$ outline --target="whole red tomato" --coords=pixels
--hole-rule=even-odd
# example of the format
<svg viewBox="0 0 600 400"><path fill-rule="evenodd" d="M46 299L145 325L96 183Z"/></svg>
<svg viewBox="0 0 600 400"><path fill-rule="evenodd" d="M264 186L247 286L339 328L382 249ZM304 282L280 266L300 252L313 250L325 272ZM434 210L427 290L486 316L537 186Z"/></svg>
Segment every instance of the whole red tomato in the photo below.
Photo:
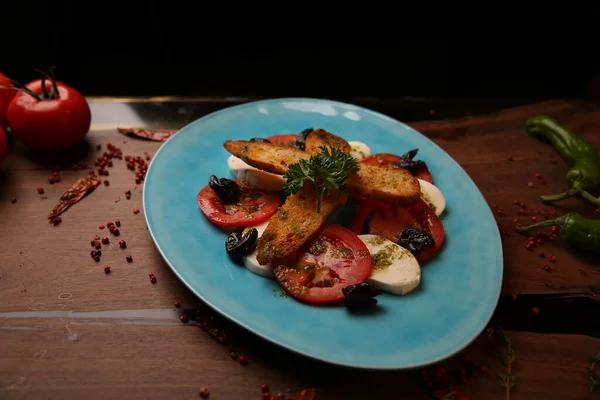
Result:
<svg viewBox="0 0 600 400"><path fill-rule="evenodd" d="M7 119L12 133L19 141L32 150L49 151L65 150L73 146L84 138L88 131L91 123L91 111L86 99L76 90L58 81L46 80L44 86L47 90L42 92L42 80L40 79L29 83L19 90L7 109Z"/></svg>
<svg viewBox="0 0 600 400"><path fill-rule="evenodd" d="M7 142L5 134L2 128L0 126L0 165L3 163L6 157L7 153Z"/></svg>
<svg viewBox="0 0 600 400"><path fill-rule="evenodd" d="M12 88L13 86L9 79L4 74L0 72L0 127L6 127L6 112L10 102L14 97L17 91Z"/></svg>

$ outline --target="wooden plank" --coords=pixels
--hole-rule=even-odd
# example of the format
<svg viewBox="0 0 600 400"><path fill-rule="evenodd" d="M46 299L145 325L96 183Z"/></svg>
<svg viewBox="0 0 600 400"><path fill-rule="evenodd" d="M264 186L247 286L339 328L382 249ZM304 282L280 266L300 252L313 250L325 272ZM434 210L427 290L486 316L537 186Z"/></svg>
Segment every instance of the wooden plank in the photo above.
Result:
<svg viewBox="0 0 600 400"><path fill-rule="evenodd" d="M260 398L260 385L266 381L275 393L290 388L295 392L305 387L313 386L317 388L318 399L384 398L394 395L399 398L422 399L428 398L419 379L420 371L368 371L342 368L305 358L272 345L255 336L234 329L234 349L248 358L249 363L245 368L229 358L229 347L220 345L196 326L179 324L176 319L111 319L0 318L3 351L0 355L0 396L4 399L126 398L131 399L165 398L182 399L195 398L198 387L207 386L213 399L236 398ZM588 383L585 371L587 358L600 350L600 339L574 335L549 335L514 332L507 332L516 353L513 371L518 384L510 397L517 400L541 396L545 399L589 399ZM493 356L489 349L490 339L483 335L466 351L473 360L489 368L489 373L459 387L474 398L504 399L504 393L497 376L505 369ZM446 368L449 374L460 365L461 354L435 366Z"/></svg>
<svg viewBox="0 0 600 400"><path fill-rule="evenodd" d="M67 211L60 226L52 227L45 218L61 193L85 171L63 171L61 183L49 186L47 178L57 163L56 159L41 159L27 153L15 143L11 143L11 151L4 166L3 178L0 184L0 212L4 216L0 228L0 251L3 255L0 274L1 311L32 309L51 309L64 306L58 295L67 291L80 301L70 303L74 309L101 309L166 307L179 298L192 303L192 297L161 259L147 232L142 214L133 215L133 209L141 209L141 187L136 187L133 174L125 168L124 161L116 161L107 178L111 186L102 185L81 202ZM532 208L551 208L539 206L538 195L564 190L567 167L561 160L557 165L549 163L556 155L552 148L528 136L521 126L510 129L483 133L474 128L464 135L433 139L463 166L484 194L489 203L502 207L507 215L498 218L509 231L515 217L524 222L532 217L522 218L512 203L514 199L522 199ZM593 293L600 284L600 271L595 260L585 260L574 255L559 243L547 243L543 249L531 252L524 249L525 237L513 234L504 238L505 272L503 293ZM145 152L152 154L159 148L159 143L128 138L111 131L90 133L88 145L79 150L79 159L91 163L101 152L95 151L95 144L112 142L120 146L125 154L141 155ZM104 252L101 263L96 264L89 255L91 238L96 234L107 234L107 230L99 231L97 226L119 218L123 223L121 239L128 240L128 250L115 249L116 239ZM596 134L598 126L598 112L586 105L573 109L564 121L595 145L600 147L600 135ZM594 208L577 198L553 206L560 212L572 209L591 215ZM531 189L527 186L528 181L536 182L533 174L540 172L548 183ZM540 251L556 257L558 261L552 265L539 256ZM146 277L150 271L158 275L158 283L152 286ZM44 187L48 199L44 200L35 192L38 186ZM104 265L111 265L113 272L109 277L103 274ZM124 192L129 188L133 191L132 200L125 200ZM127 253L135 257L131 265L124 260ZM509 154L514 156L515 162L506 161ZM17 198L17 204L10 204L13 196ZM543 271L550 264L552 272ZM545 286L549 280L553 287ZM543 107L535 110L543 113Z"/></svg>

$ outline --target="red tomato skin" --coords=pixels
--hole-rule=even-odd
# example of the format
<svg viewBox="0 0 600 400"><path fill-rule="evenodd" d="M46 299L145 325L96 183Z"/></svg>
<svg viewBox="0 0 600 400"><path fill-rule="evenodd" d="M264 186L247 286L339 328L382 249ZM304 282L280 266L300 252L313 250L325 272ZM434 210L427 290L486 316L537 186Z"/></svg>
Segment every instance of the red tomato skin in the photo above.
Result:
<svg viewBox="0 0 600 400"><path fill-rule="evenodd" d="M414 256L420 262L424 262L430 259L437 254L443 243L445 238L445 231L440 218L427 205L421 198L420 200L407 206L397 206L381 203L374 207L374 215L369 228L369 233L383 236L394 242L398 242L401 232L408 226L414 226L420 229L426 229L436 244L433 248L424 249Z"/></svg>
<svg viewBox="0 0 600 400"><path fill-rule="evenodd" d="M91 110L85 98L76 90L58 81L56 83L59 95L56 99L43 100L41 101L22 91L18 92L8 108L7 113L8 123L14 136L29 149L41 151L56 151L68 149L84 139L89 130L91 123ZM42 94L41 79L27 83L26 87L38 94ZM50 92L52 84L46 80L46 89Z"/></svg>
<svg viewBox="0 0 600 400"><path fill-rule="evenodd" d="M242 185L238 180L238 183L243 190L251 190L260 192L263 195L257 200L246 200L244 205L253 206L259 205L261 199L264 200L264 205L257 211L253 214L254 218L249 218L244 213L238 212L234 214L228 214L224 212L218 207L223 207L220 202L219 198L213 190L207 185L201 189L197 196L197 201L200 208L203 213L210 222L218 226L227 227L256 226L268 220L277 210L280 204L280 198L278 193L261 191L257 189Z"/></svg>
<svg viewBox="0 0 600 400"><path fill-rule="evenodd" d="M319 256L312 256L306 252L306 247L314 240L319 240L319 237L324 236L331 240L338 240L353 249L353 259L355 263L350 271L346 270L343 262L337 262L336 265L328 264L334 274L338 274L344 281L330 287L315 287L298 290L298 285L304 283L307 274L300 272L295 272L295 268L279 265L273 268L275 278L283 289L299 301L310 304L322 304L340 301L344 299L342 289L347 286L364 282L370 275L372 271L372 259L367 247L358 237L347 228L332 224L327 224L303 247L303 251L298 254L296 261L301 261ZM327 267L328 263L322 265ZM290 281L286 285L286 280Z"/></svg>
<svg viewBox="0 0 600 400"><path fill-rule="evenodd" d="M1 126L0 129L0 165L2 165L6 157L7 153L7 148L8 146L6 137L5 133L2 128Z"/></svg>
<svg viewBox="0 0 600 400"><path fill-rule="evenodd" d="M277 135L274 135L267 138L272 144L277 145L282 145L291 146L295 145L296 142L297 134L281 134Z"/></svg>
<svg viewBox="0 0 600 400"><path fill-rule="evenodd" d="M13 86L9 79L4 74L0 72L0 127L6 128L6 115L7 109L10 103L16 94L16 90L12 89Z"/></svg>

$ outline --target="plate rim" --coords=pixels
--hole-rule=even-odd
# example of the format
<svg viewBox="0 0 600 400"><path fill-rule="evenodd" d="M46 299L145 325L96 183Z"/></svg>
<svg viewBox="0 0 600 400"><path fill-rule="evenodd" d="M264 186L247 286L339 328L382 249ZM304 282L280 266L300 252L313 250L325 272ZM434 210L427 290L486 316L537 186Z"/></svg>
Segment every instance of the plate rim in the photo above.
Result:
<svg viewBox="0 0 600 400"><path fill-rule="evenodd" d="M307 358L332 365L355 369L383 371L389 371L412 370L429 366L450 358L466 348L479 337L491 320L498 304L504 279L504 253L500 234L498 230L494 230L499 266L499 276L495 299L484 324L467 339L446 355L425 362L402 366L367 366L356 364L339 362L306 353L293 347L277 341L248 326L244 323L229 315L203 296L188 283L171 263L164 253L156 238L149 220L147 210L147 185L145 180L142 191L142 206L145 222L153 242L161 257L181 282L197 297L222 316L251 333L272 344ZM325 103L340 107L357 109L378 118L383 119L402 126L413 134L418 135L443 153L447 155L451 162L460 169L481 199L487 204L485 197L479 188L464 168L446 151L436 143L423 134L407 124L390 116L360 105L323 98L299 97L278 97L251 101L231 106L209 113L186 124L164 142L154 154L146 172L148 176L154 165L158 155L173 138L183 131L190 129L203 121L234 110L253 107L262 104L290 102L304 102ZM493 215L490 208L489 213Z"/></svg>

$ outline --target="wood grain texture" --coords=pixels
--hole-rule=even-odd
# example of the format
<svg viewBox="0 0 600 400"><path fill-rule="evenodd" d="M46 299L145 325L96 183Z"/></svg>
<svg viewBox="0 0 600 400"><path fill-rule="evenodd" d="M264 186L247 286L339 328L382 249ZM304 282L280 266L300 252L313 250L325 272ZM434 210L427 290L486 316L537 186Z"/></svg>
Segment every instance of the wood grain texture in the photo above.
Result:
<svg viewBox="0 0 600 400"><path fill-rule="evenodd" d="M273 346L257 338L244 335L235 345L235 350L248 358L249 364L244 367L229 358L229 347L220 345L194 325L182 325L176 320L66 319L17 318L0 319L0 331L3 347L0 357L0 398L7 399L127 398L132 399L194 399L200 387L207 386L211 392L211 399L260 399L260 384L268 382L274 393L290 388L295 392L310 386L317 388L317 399L352 399L375 398L427 399L417 371L366 371L336 367L308 359ZM600 340L576 335L549 335L515 332L507 332L517 356L513 367L517 385L512 394L513 399L528 399L537 395L549 399L586 399L590 397L585 369L588 357L600 348ZM503 399L504 394L497 375L505 370L488 349L490 339L483 335L467 349L473 360L489 367L489 373L459 387L474 398ZM458 365L459 356L441 363L450 374Z"/></svg>
<svg viewBox="0 0 600 400"><path fill-rule="evenodd" d="M199 328L179 323L180 309L166 316L176 299L190 310L202 305L172 273L155 248L146 227L141 202L141 186L135 186L133 173L125 168L125 161L115 160L108 177L109 186L102 185L65 213L59 227L49 224L46 217L61 194L88 170L70 171L73 161L84 161L92 165L110 141L130 155L154 154L160 143L125 137L115 131L91 132L87 141L72 152L50 158L29 153L10 140L10 153L0 172L0 322L0 398L197 398L197 389L202 385L211 388L211 398L260 398L259 385L266 380L279 391L291 386L294 391L313 385L318 388L318 399L344 399L394 396L411 399L426 398L416 372L369 372L339 368L315 362L272 345L229 323L237 350L247 355L251 363L246 369L228 358L229 347L220 345ZM533 114L550 114L600 148L600 110L595 104L557 101L468 119L410 124L442 147L464 167L490 203L501 207L506 214L497 218L509 233L515 217L524 223L531 222L531 215L521 216L512 200L521 199L532 209L576 210L591 217L595 208L577 198L546 207L537 200L540 194L564 191L567 166L550 146L528 136L523 127L524 119ZM600 340L582 336L510 332L518 358L515 367L518 384L512 398L589 398L585 370L587 357L600 352ZM532 252L524 248L527 237L511 233L503 238L505 265L503 292L509 294L586 296L593 302L600 289L600 271L598 260L580 258L556 241ZM498 370L480 339L469 349L493 369L489 376L468 384L465 389L476 398L505 398L496 375ZM536 330L536 321L529 310L538 303L521 303L518 311L504 305L504 314L517 315L514 328ZM90 241L96 235L110 237L98 264L90 256ZM118 219L122 222L118 239L97 226ZM59 162L62 166L61 182L51 185L46 181ZM551 264L538 253L557 257L557 263ZM534 174L540 172L548 184L539 185ZM147 275L154 271L159 281L152 285ZM127 249L118 248L119 239L127 240ZM539 321L553 319L542 311ZM68 311L79 313L108 311L104 314L73 314ZM45 189L44 196L35 192L38 185ZM131 201L124 198L127 189L132 191ZM124 258L130 253L134 260L130 265ZM112 313L123 309L127 318ZM111 266L111 274L104 274L104 266ZM95 145L102 143L103 150L97 151ZM551 265L550 273L542 268ZM555 157L559 164L549 163Z"/></svg>

